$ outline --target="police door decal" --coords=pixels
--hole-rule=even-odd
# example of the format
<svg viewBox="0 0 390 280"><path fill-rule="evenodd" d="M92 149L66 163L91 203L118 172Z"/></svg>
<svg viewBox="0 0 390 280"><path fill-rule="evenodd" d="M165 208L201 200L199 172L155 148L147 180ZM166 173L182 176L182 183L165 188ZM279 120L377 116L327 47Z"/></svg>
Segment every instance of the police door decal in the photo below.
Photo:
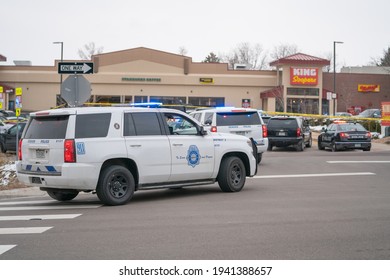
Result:
<svg viewBox="0 0 390 280"><path fill-rule="evenodd" d="M190 146L188 150L186 160L187 158L188 165L194 167L199 164L200 160L201 156L200 158L199 150L196 145L190 145Z"/></svg>

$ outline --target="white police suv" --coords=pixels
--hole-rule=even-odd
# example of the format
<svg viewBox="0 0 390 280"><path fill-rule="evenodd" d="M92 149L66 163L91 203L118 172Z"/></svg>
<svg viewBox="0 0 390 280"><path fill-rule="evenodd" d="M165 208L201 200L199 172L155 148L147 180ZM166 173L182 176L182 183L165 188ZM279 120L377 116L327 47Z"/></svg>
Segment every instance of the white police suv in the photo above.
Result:
<svg viewBox="0 0 390 280"><path fill-rule="evenodd" d="M260 163L262 159L262 154L268 149L267 127L265 123L263 122L260 111L252 108L219 107L221 108L216 108L206 109L192 112L189 114L213 132L217 132L230 133L244 136L253 139L257 146L258 153L257 158L257 162Z"/></svg>
<svg viewBox="0 0 390 280"><path fill-rule="evenodd" d="M18 180L29 186L38 186L56 200L63 201L71 200L77 196L80 191L89 192L96 192L100 200L107 205L119 205L127 203L137 190L166 187L173 188L194 185L218 183L223 192L238 192L243 188L247 176L254 176L257 171L256 157L257 149L253 141L243 136L228 134L206 132L201 124L181 111L170 109L115 107L83 107L56 109L32 113L19 144L18 160L16 164Z"/></svg>

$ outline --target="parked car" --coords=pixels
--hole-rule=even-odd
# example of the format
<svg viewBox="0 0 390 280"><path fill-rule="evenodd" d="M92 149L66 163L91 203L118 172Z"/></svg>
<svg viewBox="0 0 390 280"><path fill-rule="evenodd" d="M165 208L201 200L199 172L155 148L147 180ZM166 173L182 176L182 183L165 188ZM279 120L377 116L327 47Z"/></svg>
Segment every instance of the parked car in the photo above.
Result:
<svg viewBox="0 0 390 280"><path fill-rule="evenodd" d="M362 125L358 123L346 122L339 122L341 121L330 124L326 129L325 128L322 132L318 137L318 149L321 150L328 148L335 152L339 150L354 149L361 149L364 151L370 151L371 147L371 133L365 129Z"/></svg>
<svg viewBox="0 0 390 280"><path fill-rule="evenodd" d="M0 134L0 150L3 154L4 153L8 151L16 151L17 141L16 137L18 131L18 139L20 139L23 131L26 124L26 122L20 122L19 124L15 124L10 127Z"/></svg>
<svg viewBox="0 0 390 280"><path fill-rule="evenodd" d="M260 163L262 159L262 154L267 151L268 143L267 132L267 128L263 121L260 113L257 109L245 108L224 107L222 108L216 108L208 109L192 112L190 115L196 119L212 132L218 132L242 135L248 138L252 138L256 143L257 147L257 162Z"/></svg>
<svg viewBox="0 0 390 280"><path fill-rule="evenodd" d="M18 122L18 121L21 122L26 122L27 120L26 118L13 116L11 117L6 117L6 120L3 122L8 123L12 123L14 124Z"/></svg>
<svg viewBox="0 0 390 280"><path fill-rule="evenodd" d="M381 118L381 110L379 109L367 109L365 110L358 115L357 117L364 118Z"/></svg>
<svg viewBox="0 0 390 280"><path fill-rule="evenodd" d="M259 112L264 123L265 124L267 125L269 120L271 117L271 116L267 114L262 110L258 110L258 112Z"/></svg>
<svg viewBox="0 0 390 280"><path fill-rule="evenodd" d="M309 125L308 121L301 117L291 116L276 116L269 119L267 127L268 131L268 139L269 141L268 150L271 151L273 147L282 147L295 146L297 151L303 151L307 147L312 147L312 134Z"/></svg>
<svg viewBox="0 0 390 280"><path fill-rule="evenodd" d="M10 117L15 116L15 112L10 110L0 110L0 116L6 117Z"/></svg>
<svg viewBox="0 0 390 280"><path fill-rule="evenodd" d="M0 120L0 133L5 133L7 129L8 129L14 124L10 124L6 123L2 120Z"/></svg>
<svg viewBox="0 0 390 280"><path fill-rule="evenodd" d="M346 112L337 112L336 111L335 116L347 117L351 117L354 116L350 113Z"/></svg>

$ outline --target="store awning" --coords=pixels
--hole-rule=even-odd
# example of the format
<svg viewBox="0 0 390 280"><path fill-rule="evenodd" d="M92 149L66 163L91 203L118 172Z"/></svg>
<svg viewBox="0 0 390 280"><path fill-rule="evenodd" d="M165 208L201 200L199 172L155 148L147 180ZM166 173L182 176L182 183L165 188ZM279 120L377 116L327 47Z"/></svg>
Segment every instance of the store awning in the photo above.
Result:
<svg viewBox="0 0 390 280"><path fill-rule="evenodd" d="M275 98L279 97L279 98L283 97L283 86L278 86L271 89L264 91L260 93L260 98Z"/></svg>
<svg viewBox="0 0 390 280"><path fill-rule="evenodd" d="M1 86L3 90L2 93L14 94L15 90L14 88L2 83L0 83L0 88Z"/></svg>

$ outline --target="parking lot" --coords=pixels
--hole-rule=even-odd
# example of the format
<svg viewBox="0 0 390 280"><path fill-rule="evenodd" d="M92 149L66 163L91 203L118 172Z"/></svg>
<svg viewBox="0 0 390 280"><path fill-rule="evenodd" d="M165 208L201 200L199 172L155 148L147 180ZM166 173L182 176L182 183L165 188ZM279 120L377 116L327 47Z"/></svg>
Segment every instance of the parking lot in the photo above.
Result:
<svg viewBox="0 0 390 280"><path fill-rule="evenodd" d="M38 218L20 222L1 220L1 227L37 227L50 228L39 234L2 234L2 244L18 244L14 248L0 255L1 259L192 259L372 259L390 259L390 213L389 162L390 151L374 149L370 152L354 151L338 152L320 151L314 146L298 153L294 149L278 148L265 154L256 177L248 179L245 188L239 193L222 193L217 185L170 190L160 190L137 192L131 202L123 206L115 207L102 206L96 196L89 194L81 195L71 202L63 203L52 200L42 193L37 196L4 199L0 201L0 216L5 217L16 215L37 215ZM39 215L54 215L77 214L73 219L40 220Z"/></svg>

